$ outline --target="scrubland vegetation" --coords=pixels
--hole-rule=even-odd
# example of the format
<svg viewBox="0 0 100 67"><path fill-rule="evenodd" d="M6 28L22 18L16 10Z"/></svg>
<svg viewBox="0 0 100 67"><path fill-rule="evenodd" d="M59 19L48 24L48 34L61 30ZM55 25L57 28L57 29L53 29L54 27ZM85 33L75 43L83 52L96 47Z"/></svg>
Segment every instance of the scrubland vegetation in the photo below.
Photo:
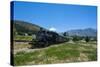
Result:
<svg viewBox="0 0 100 67"><path fill-rule="evenodd" d="M83 42L76 42L72 43L64 42L66 43L57 44L49 46L50 47L43 48L36 50L34 49L30 51L26 51L29 50L31 49L29 49L17 52L18 53L14 54L14 65L22 65L37 64L47 64L58 63L62 63L77 62L81 62L92 61L96 61L97 59L97 46L96 44L98 43L94 42L87 42L89 43Z"/></svg>

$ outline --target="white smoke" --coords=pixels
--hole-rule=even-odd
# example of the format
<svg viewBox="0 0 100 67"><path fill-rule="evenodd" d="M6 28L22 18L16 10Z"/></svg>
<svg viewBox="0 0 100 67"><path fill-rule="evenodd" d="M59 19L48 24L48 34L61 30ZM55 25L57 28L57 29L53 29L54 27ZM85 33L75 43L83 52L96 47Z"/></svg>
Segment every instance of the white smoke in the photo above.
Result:
<svg viewBox="0 0 100 67"><path fill-rule="evenodd" d="M56 31L56 28L52 27L48 29L51 31Z"/></svg>

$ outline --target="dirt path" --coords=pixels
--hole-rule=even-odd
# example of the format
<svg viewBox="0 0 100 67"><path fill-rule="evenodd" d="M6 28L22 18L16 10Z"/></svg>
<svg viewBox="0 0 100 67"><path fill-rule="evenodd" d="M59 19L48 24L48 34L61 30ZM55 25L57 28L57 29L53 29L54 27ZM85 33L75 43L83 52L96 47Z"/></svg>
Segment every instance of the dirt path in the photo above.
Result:
<svg viewBox="0 0 100 67"><path fill-rule="evenodd" d="M17 54L15 53L23 51L28 52L33 52L37 50L41 50L46 49L53 47L62 46L59 44L60 45L56 44L58 45L53 45L43 48L32 48L34 49L29 48L25 47L27 48L15 49L14 50L14 54Z"/></svg>
<svg viewBox="0 0 100 67"><path fill-rule="evenodd" d="M23 49L14 50L14 54L17 54L15 53L23 51L28 52L34 52L36 50L41 50L39 49L33 49L25 48L21 48Z"/></svg>

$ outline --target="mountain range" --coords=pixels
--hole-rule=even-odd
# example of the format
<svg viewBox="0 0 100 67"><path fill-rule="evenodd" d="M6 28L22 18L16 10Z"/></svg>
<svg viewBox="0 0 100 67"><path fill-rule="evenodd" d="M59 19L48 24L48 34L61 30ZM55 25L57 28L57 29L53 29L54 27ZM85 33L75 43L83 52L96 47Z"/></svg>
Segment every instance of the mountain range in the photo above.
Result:
<svg viewBox="0 0 100 67"><path fill-rule="evenodd" d="M28 22L24 21L16 20L12 20L13 26L13 32L17 32L19 34L28 33L29 34L33 34L41 30L39 29L41 28L45 30L48 30L42 27ZM87 28L85 29L77 29L73 30L65 31L69 36L75 36L73 35L82 36L97 36L97 30L92 28Z"/></svg>
<svg viewBox="0 0 100 67"><path fill-rule="evenodd" d="M97 30L92 28L87 28L85 29L80 29L70 30L66 32L69 36L75 36L73 35L82 36L94 36L92 37L97 36Z"/></svg>

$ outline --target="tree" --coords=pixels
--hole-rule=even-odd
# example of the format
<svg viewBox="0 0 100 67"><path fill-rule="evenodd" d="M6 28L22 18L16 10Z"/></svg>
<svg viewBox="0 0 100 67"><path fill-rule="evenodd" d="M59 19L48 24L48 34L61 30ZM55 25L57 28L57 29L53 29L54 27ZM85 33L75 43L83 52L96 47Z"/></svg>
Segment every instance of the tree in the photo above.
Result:
<svg viewBox="0 0 100 67"><path fill-rule="evenodd" d="M75 35L74 37L73 35L73 41L79 41L80 39L80 37Z"/></svg>
<svg viewBox="0 0 100 67"><path fill-rule="evenodd" d="M88 42L90 41L90 39L87 35L87 37L85 37L85 41Z"/></svg>
<svg viewBox="0 0 100 67"><path fill-rule="evenodd" d="M16 29L14 27L13 29L13 37L16 37L17 33Z"/></svg>
<svg viewBox="0 0 100 67"><path fill-rule="evenodd" d="M64 31L63 36L66 36L66 32L65 33Z"/></svg>

